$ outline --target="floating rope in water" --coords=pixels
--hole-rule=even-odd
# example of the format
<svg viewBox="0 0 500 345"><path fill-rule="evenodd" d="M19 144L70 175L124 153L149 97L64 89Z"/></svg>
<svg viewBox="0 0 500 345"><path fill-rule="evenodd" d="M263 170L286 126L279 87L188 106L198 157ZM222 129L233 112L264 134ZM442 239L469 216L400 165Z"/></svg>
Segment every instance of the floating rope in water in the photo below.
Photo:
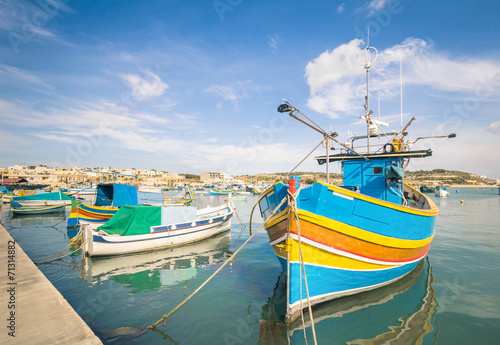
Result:
<svg viewBox="0 0 500 345"><path fill-rule="evenodd" d="M163 315L159 320L145 328L139 335L141 335L148 330L152 330L156 328L156 327L163 322L178 309L183 305L190 299L199 291L217 274L225 267L225 265L232 261L238 253L255 235L262 227L264 224L263 222L257 229L231 256L228 260L227 260L206 280L192 293L178 305L167 314ZM274 215L287 200L287 197L285 196L278 206L274 209L270 216ZM253 207L254 209L258 204L257 202ZM253 214L253 208L252 212Z"/></svg>

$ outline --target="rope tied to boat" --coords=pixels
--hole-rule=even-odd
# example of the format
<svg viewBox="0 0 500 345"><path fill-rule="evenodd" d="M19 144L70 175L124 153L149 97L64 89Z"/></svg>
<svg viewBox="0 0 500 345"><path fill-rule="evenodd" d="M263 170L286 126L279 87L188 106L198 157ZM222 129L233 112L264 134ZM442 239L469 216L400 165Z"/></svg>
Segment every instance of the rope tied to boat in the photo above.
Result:
<svg viewBox="0 0 500 345"><path fill-rule="evenodd" d="M64 255L61 255L64 250L65 250L73 244L74 244L81 240L82 233L81 228L80 229L76 236L71 239L68 245L62 249L62 250L55 254L49 255L50 256L40 258L36 260L33 260L33 263L37 264L42 264L47 263L58 260L73 254L81 250L80 246L76 249ZM88 238L82 245L87 243L89 240ZM45 260L43 259L47 259L50 258L49 260ZM40 261L40 260L44 260L45 261Z"/></svg>
<svg viewBox="0 0 500 345"><path fill-rule="evenodd" d="M297 206L296 199L300 191L303 188L302 185L294 193L288 192L288 196L290 199L289 206L293 212L293 217L295 218L295 222L297 230L297 234L299 247L299 255L300 263L299 278L300 282L299 286L300 292L300 307L301 317L304 335L304 340L307 345L307 340L303 309L302 304L302 273L304 278L308 308L311 323L311 327L313 336L314 344L317 345L317 340L315 330L314 322L311 305L307 280L303 255L301 239L300 227L300 223Z"/></svg>
<svg viewBox="0 0 500 345"><path fill-rule="evenodd" d="M249 237L222 265L193 292L178 305L167 314L164 314L162 318L152 324L148 326L141 332L137 335L139 336L143 334L148 330L152 330L156 328L160 324L163 322L190 299L198 292L216 275L230 262L232 261L239 252L255 235L259 230L263 227L264 223L262 223L253 234L252 233ZM280 208L288 199L287 196L285 196L271 214L271 216L275 214ZM252 213L253 215L253 210L258 204L258 202L253 206ZM250 226L250 232L251 230L251 224Z"/></svg>

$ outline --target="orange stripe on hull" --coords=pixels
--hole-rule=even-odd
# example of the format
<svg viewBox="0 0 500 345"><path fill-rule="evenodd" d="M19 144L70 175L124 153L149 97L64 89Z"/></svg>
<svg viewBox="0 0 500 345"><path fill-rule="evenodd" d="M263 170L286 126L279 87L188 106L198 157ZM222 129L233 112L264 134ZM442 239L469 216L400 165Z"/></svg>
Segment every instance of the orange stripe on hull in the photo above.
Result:
<svg viewBox="0 0 500 345"><path fill-rule="evenodd" d="M82 217L86 217L98 219L109 219L113 216L111 215L100 215L96 213L88 212L84 210L80 209L79 211L79 215Z"/></svg>
<svg viewBox="0 0 500 345"><path fill-rule="evenodd" d="M429 251L430 243L418 248L399 248L389 247L373 243L349 236L304 220L300 218L300 226L301 236L322 245L362 257L375 260L398 263L415 260L424 256ZM285 220L267 229L270 240L272 242L285 235L287 231L287 222ZM295 220L291 218L291 233L297 235Z"/></svg>

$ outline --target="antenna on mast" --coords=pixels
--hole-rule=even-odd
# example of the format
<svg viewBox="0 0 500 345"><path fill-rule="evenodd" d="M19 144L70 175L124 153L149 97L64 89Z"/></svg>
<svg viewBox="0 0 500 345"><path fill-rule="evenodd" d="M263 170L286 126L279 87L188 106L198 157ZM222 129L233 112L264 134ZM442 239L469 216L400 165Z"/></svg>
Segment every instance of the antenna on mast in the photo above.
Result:
<svg viewBox="0 0 500 345"><path fill-rule="evenodd" d="M401 110L400 108L401 113L400 118L401 116L401 134L403 130L403 85L402 66L402 52L400 49L400 104Z"/></svg>
<svg viewBox="0 0 500 345"><path fill-rule="evenodd" d="M363 65L366 71L366 85L365 106L364 104L365 111L365 115L364 119L366 120L367 126L367 151L369 154L370 146L370 141L369 139L371 134L376 134L371 131L375 131L377 127L373 122L371 116L371 114L374 112L369 109L369 69L371 68L371 64L376 61L378 56L378 52L376 48L369 46L369 27L368 30L367 46L360 53L358 59L361 65ZM375 51L375 57L372 62L371 55L371 50ZM361 54L364 52L365 57L364 62L360 61Z"/></svg>

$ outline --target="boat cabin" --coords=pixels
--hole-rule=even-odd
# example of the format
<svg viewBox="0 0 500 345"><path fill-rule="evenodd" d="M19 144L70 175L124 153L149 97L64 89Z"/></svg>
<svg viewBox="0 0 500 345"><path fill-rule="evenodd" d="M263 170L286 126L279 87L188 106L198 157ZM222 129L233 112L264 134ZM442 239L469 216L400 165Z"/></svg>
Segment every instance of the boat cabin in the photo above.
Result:
<svg viewBox="0 0 500 345"><path fill-rule="evenodd" d="M382 200L402 205L408 197L408 193L403 186L404 172L403 165L406 160L413 157L424 157L432 155L432 150L414 151L383 153L365 154L364 158L358 155L352 154L343 154L333 155L328 157L329 162L338 161L342 162L343 180L343 188ZM325 164L327 159L326 156L315 157L320 165Z"/></svg>

